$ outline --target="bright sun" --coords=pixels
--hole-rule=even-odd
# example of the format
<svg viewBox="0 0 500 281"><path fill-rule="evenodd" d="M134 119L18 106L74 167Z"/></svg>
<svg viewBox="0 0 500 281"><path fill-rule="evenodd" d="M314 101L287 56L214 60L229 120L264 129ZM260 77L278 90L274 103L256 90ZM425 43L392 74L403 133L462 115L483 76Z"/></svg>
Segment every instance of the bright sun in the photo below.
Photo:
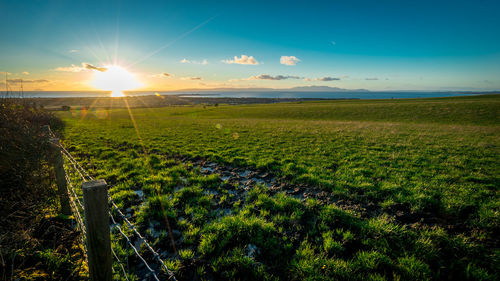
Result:
<svg viewBox="0 0 500 281"><path fill-rule="evenodd" d="M104 67L108 70L102 72L100 71L94 71L94 78L92 82L92 85L97 88L102 90L111 91L111 97L117 97L124 96L122 91L128 90L132 90L137 88L141 86L141 83L136 80L135 76L122 67L115 65L109 65Z"/></svg>

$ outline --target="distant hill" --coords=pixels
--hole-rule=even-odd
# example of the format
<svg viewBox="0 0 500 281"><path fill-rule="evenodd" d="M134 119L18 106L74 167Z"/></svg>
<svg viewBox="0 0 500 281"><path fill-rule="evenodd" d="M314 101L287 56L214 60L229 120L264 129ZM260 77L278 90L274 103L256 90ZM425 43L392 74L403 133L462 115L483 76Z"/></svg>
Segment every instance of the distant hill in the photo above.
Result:
<svg viewBox="0 0 500 281"><path fill-rule="evenodd" d="M335 87L323 86L316 86L306 86L294 87L286 89L264 88L222 88L200 89L185 89L173 91L174 92L190 92L194 91L205 92L212 92L216 91L221 92L270 92L276 91L281 92L291 91L289 92L370 92L366 89L347 89Z"/></svg>
<svg viewBox="0 0 500 281"><path fill-rule="evenodd" d="M298 87L294 87L286 90L288 91L292 91L311 92L369 92L369 90L365 89L347 89L335 87L323 86L302 86Z"/></svg>

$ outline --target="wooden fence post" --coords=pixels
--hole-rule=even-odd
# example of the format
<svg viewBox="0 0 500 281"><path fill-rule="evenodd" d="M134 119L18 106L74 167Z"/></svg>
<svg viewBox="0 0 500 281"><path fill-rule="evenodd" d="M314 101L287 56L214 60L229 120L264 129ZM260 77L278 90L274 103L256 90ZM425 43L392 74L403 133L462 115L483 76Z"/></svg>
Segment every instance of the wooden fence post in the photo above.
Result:
<svg viewBox="0 0 500 281"><path fill-rule="evenodd" d="M112 281L112 267L111 250L108 200L106 182L103 180L96 180L94 181L84 182L82 185L84 206L85 222L87 237L88 264L89 268L90 280L95 281Z"/></svg>
<svg viewBox="0 0 500 281"><path fill-rule="evenodd" d="M58 197L60 202L61 208L60 212L65 215L71 215L71 209L69 203L67 184L64 168L64 162L62 154L61 149L57 144L59 143L59 138L50 138L51 154L50 158L51 158L54 168L56 177Z"/></svg>

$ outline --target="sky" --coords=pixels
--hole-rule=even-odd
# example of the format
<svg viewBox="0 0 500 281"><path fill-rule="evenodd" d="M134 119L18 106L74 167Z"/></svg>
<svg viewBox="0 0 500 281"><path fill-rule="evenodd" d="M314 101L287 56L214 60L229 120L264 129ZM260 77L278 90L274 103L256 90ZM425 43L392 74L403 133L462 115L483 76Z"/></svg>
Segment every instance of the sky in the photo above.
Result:
<svg viewBox="0 0 500 281"><path fill-rule="evenodd" d="M332 1L124 1L0 0L0 69L1 75L0 90L5 90L5 76L10 90L20 90L21 84L24 90L48 91L107 90L114 83L121 83L123 89L160 91L196 88L285 88L316 85L350 89L387 90L500 90L500 1L437 1L372 0Z"/></svg>

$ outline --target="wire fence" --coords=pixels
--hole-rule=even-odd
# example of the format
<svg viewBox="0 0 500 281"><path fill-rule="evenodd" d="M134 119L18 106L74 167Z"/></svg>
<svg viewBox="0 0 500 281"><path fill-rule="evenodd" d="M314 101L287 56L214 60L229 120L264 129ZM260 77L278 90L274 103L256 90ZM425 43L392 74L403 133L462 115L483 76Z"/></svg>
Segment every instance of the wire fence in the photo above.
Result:
<svg viewBox="0 0 500 281"><path fill-rule="evenodd" d="M137 229L127 218L117 205L108 194L108 200L110 208L116 210L116 219L112 211L108 211L111 221L110 228L118 230L118 234L125 239L127 247L131 248L136 256L143 264L154 280L161 281L159 272L162 268L165 272L168 280L178 281L174 274L167 266L161 257L158 253ZM55 144L60 147L63 156L67 165L64 165L64 171L68 189L68 194L70 206L75 218L77 228L82 233L81 238L81 242L83 246L83 252L86 260L88 260L87 253L87 247L85 241L87 233L83 215L84 207L80 198L81 190L76 189L76 184L71 180L72 176L80 179L82 182L93 181L94 179L71 154L64 146L57 141ZM153 257L159 270L154 269L139 252L139 250L132 241L133 239L126 234L122 229L125 225L145 247ZM127 262L122 261L116 253L112 246L111 248L112 255L121 270L121 274L127 280L129 280L130 272L127 272L124 265L129 269L127 255ZM48 128L48 132L51 137L55 138L54 134Z"/></svg>

